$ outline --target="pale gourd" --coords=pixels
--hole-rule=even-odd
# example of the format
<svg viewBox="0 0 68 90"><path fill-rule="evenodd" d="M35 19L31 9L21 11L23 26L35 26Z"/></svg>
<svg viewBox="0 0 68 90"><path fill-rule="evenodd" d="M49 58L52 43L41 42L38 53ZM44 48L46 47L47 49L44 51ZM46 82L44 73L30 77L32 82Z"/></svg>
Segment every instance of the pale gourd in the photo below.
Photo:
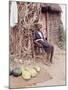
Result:
<svg viewBox="0 0 68 90"><path fill-rule="evenodd" d="M38 72L40 72L41 68L38 66L34 66L33 68Z"/></svg>
<svg viewBox="0 0 68 90"><path fill-rule="evenodd" d="M31 78L31 76L30 72L26 71L28 70L23 69L22 74L23 79L28 80L32 79Z"/></svg>
<svg viewBox="0 0 68 90"><path fill-rule="evenodd" d="M25 71L26 70L31 73L31 77L33 77L37 76L37 74L36 70L31 67L25 67Z"/></svg>
<svg viewBox="0 0 68 90"><path fill-rule="evenodd" d="M37 75L37 73L35 69L32 68L28 71L30 72L32 77L36 77Z"/></svg>

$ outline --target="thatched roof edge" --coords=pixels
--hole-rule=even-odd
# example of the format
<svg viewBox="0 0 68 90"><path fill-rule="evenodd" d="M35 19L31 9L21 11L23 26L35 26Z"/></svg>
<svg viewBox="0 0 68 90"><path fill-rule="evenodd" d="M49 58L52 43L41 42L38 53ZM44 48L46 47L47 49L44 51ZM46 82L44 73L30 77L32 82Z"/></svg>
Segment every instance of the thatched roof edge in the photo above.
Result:
<svg viewBox="0 0 68 90"><path fill-rule="evenodd" d="M57 4L44 3L42 3L41 6L42 9L46 9L43 11L48 11L57 12L61 13L62 12L61 7Z"/></svg>

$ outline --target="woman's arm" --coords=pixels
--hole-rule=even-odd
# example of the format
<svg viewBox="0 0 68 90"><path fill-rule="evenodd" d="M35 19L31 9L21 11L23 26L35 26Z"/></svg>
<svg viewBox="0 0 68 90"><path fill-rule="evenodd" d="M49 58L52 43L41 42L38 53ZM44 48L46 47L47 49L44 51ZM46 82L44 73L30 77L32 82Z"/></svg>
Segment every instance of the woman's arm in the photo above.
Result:
<svg viewBox="0 0 68 90"><path fill-rule="evenodd" d="M34 40L34 44L41 48L42 46L38 41Z"/></svg>

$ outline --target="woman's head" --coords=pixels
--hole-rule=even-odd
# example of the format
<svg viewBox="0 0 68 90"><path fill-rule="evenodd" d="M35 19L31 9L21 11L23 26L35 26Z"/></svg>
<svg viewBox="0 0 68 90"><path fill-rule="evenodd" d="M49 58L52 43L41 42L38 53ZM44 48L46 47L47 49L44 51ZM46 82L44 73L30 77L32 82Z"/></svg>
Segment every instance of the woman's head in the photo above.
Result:
<svg viewBox="0 0 68 90"><path fill-rule="evenodd" d="M36 30L40 30L42 27L43 26L39 23L35 23L34 26L34 27Z"/></svg>

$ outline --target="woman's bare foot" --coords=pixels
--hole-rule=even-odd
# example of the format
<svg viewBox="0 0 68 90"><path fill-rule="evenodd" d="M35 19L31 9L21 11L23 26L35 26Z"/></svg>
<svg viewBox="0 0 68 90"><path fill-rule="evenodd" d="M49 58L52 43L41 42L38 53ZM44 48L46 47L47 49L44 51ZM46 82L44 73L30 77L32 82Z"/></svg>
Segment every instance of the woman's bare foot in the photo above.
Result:
<svg viewBox="0 0 68 90"><path fill-rule="evenodd" d="M48 66L52 65L51 64L50 61L45 61L44 64Z"/></svg>

